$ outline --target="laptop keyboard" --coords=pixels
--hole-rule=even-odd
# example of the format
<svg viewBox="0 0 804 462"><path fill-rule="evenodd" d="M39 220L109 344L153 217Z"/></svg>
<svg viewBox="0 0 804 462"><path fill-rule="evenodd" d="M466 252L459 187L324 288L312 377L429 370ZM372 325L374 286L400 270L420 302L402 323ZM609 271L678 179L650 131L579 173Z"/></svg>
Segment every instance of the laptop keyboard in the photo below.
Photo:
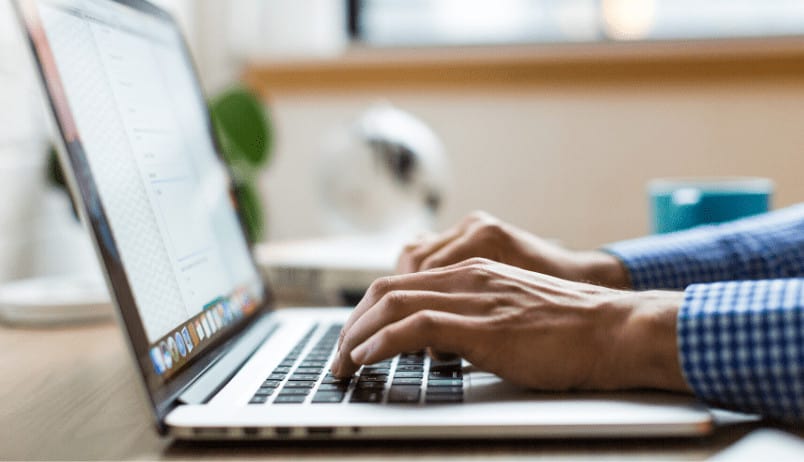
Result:
<svg viewBox="0 0 804 462"><path fill-rule="evenodd" d="M413 404L443 404L463 402L463 379L460 359L449 361L439 361L428 358L423 352L407 353L375 364L363 366L353 377L346 379L335 378L328 370L342 325L331 325L314 346L302 357L303 353L318 329L318 324L304 335L288 354L263 382L250 400L248 404L336 404L340 403Z"/></svg>

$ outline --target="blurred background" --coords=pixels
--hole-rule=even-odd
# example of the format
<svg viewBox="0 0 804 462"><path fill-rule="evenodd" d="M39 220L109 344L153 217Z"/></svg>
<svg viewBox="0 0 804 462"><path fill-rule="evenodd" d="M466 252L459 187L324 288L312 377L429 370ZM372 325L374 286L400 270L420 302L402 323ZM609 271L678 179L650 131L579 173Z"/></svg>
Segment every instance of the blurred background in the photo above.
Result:
<svg viewBox="0 0 804 462"><path fill-rule="evenodd" d="M274 136L270 163L257 175L256 190L266 221L262 239L273 241L325 236L339 232L326 221L326 177L321 167L334 138L373 107L389 104L411 115L432 130L443 149L438 203L431 226L441 230L474 209L483 209L524 228L579 249L646 234L650 229L645 185L651 178L673 176L751 175L771 178L776 183L775 208L804 200L804 129L804 1L782 0L161 0L183 26L208 95L215 95L239 83L258 95L268 112ZM33 72L7 0L0 3L0 279L67 271L90 264L92 257L63 195L48 185L45 174L50 133Z"/></svg>

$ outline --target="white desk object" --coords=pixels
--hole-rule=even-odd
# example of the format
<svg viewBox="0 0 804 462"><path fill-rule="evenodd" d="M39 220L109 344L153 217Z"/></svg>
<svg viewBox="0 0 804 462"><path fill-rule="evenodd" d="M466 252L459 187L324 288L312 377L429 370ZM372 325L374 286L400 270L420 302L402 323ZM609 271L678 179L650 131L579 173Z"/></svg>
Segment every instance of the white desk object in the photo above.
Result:
<svg viewBox="0 0 804 462"><path fill-rule="evenodd" d="M8 282L0 286L0 321L10 324L57 324L104 320L112 318L113 308L105 285L98 275L63 275L34 278Z"/></svg>
<svg viewBox="0 0 804 462"><path fill-rule="evenodd" d="M296 305L325 305L336 306L352 304L370 285L377 278L393 274L398 256L406 241L393 237L368 235L326 238L306 240L284 241L260 244L255 249L255 257L259 267L281 304Z"/></svg>

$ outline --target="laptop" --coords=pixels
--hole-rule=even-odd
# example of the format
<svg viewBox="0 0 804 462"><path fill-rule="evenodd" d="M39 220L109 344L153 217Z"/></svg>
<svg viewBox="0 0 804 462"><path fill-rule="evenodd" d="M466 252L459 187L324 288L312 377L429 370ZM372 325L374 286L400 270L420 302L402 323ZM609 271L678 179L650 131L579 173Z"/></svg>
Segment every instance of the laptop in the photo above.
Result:
<svg viewBox="0 0 804 462"><path fill-rule="evenodd" d="M708 433L714 424L710 412L688 396L650 392L611 394L541 394L518 388L461 360L435 361L421 352L411 352L365 367L349 380L339 380L328 372L341 326L348 317L349 308L275 309L271 292L258 273L238 216L229 173L221 157L191 57L174 20L164 11L142 0L15 0L17 14L27 35L60 137L59 155L84 223L88 226L158 432L183 439L322 439L616 437L696 436Z"/></svg>

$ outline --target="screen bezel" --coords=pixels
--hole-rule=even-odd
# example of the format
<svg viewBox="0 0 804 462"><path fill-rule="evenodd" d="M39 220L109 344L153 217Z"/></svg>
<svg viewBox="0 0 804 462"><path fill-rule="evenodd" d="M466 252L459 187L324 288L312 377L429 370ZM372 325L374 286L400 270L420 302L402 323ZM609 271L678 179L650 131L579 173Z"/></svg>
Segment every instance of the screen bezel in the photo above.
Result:
<svg viewBox="0 0 804 462"><path fill-rule="evenodd" d="M190 360L169 379L164 380L155 373L149 354L150 345L138 313L135 300L125 272L113 234L80 139L70 140L65 124L73 122L62 120L65 113L71 118L69 106L61 108L53 94L54 84L60 91L63 87L60 78L55 81L49 79L34 37L34 28L40 25L32 23L33 18L24 12L27 4L35 5L39 0L14 0L15 10L35 62L39 79L61 142L58 150L60 163L65 171L71 193L76 200L83 223L89 230L99 259L103 267L109 289L115 304L141 379L149 397L160 431L164 431L163 420L168 412L176 406L176 399L187 386L222 356L241 333L263 315L273 308L273 296L266 282L262 281L263 300L255 311L221 332L203 352ZM194 61L185 40L172 16L160 8L144 0L102 0L107 2L120 4L163 21L176 30L181 40L181 51L191 71L197 97L201 99L205 114L206 128L218 157L226 167L230 192L235 191L231 171L224 159ZM242 238L248 242L242 215L238 213L239 222ZM257 274L260 274L251 252L250 260ZM240 213L240 206L235 200L236 208Z"/></svg>

